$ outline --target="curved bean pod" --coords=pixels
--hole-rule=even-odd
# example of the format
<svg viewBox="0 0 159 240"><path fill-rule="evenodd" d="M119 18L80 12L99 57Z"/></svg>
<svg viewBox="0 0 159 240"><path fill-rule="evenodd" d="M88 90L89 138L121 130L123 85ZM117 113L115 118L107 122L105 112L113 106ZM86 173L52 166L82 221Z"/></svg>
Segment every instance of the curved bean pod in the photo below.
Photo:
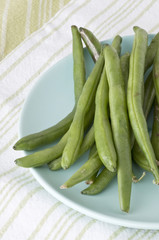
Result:
<svg viewBox="0 0 159 240"><path fill-rule="evenodd" d="M112 172L116 171L117 158L116 151L114 145L111 127L110 125L108 113L109 92L109 91L105 68L104 67L101 77L97 90L96 95L95 104L96 102L95 113L94 124L95 136L95 140L98 153L100 158L104 165L108 170Z"/></svg>
<svg viewBox="0 0 159 240"><path fill-rule="evenodd" d="M105 64L106 72L108 80L109 90L109 97L110 115L114 142L117 154L118 164L117 172L120 208L127 213L129 211L130 203L131 190L132 180L131 176L132 174L132 161L131 157L130 134L130 129L127 111L127 106L124 81L120 64L120 60L118 55L114 48L110 46L106 46L104 50Z"/></svg>
<svg viewBox="0 0 159 240"><path fill-rule="evenodd" d="M113 40L111 46L116 49L117 52L120 57L121 50L121 47L122 37L118 35L116 35Z"/></svg>
<svg viewBox="0 0 159 240"><path fill-rule="evenodd" d="M91 157L91 158L86 161L69 179L59 188L64 189L69 188L77 184L90 178L94 173L101 168L103 164L102 163L98 155L97 150Z"/></svg>
<svg viewBox="0 0 159 240"><path fill-rule="evenodd" d="M144 96L143 110L146 120L153 104L155 97L155 91L153 81L152 71L151 71L148 76L145 82L144 87L145 90L144 95ZM132 151L133 159L137 164L145 170L150 171L151 173L151 169L147 160L144 153L143 152L136 141L135 142Z"/></svg>
<svg viewBox="0 0 159 240"><path fill-rule="evenodd" d="M59 122L53 126L49 128L42 131L25 136L18 140L13 147L14 150L26 150L28 151L33 150L37 148L51 143L62 136L65 132L66 133L70 126L71 122L72 122L75 111L75 107L71 113L70 113L63 119Z"/></svg>
<svg viewBox="0 0 159 240"><path fill-rule="evenodd" d="M134 40L132 52L130 58L130 70L128 84L128 92L127 96L128 108L129 116L131 124L136 140L143 151L149 163L153 173L155 177L155 183L159 185L159 171L157 167L155 155L151 144L147 127L146 119L145 119L142 106L142 90L144 70L145 63L145 59L147 48L147 35L146 31L140 28L136 27L134 28L135 34L135 38Z"/></svg>
<svg viewBox="0 0 159 240"><path fill-rule="evenodd" d="M95 181L87 188L81 191L82 194L91 195L95 195L101 192L106 188L116 175L116 172L111 172L105 168L104 168L98 176L97 176Z"/></svg>
<svg viewBox="0 0 159 240"><path fill-rule="evenodd" d="M76 105L80 96L84 85L86 80L85 78L86 78L85 66L84 53L81 37L81 36L78 29L74 24L73 26L71 26L72 35L73 39L72 47L73 59L73 71L74 87L75 101Z"/></svg>

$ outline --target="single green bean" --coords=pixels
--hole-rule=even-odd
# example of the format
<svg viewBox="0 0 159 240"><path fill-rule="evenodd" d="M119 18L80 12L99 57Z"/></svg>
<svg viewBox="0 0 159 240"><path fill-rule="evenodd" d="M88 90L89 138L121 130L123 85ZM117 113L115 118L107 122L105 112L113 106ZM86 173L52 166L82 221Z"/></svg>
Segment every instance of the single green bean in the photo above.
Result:
<svg viewBox="0 0 159 240"><path fill-rule="evenodd" d="M95 142L92 147L91 145L91 147L89 153L89 159L97 150ZM94 128L94 125L93 126Z"/></svg>
<svg viewBox="0 0 159 240"><path fill-rule="evenodd" d="M116 50L119 56L120 56L121 50L122 37L118 35L116 35L113 40L111 46L112 44L112 48L113 46Z"/></svg>
<svg viewBox="0 0 159 240"><path fill-rule="evenodd" d="M94 126L92 126L87 133L86 136L85 136L80 149L79 154L76 160L75 161L80 157L87 151L91 148L94 143ZM53 171L56 170L63 168L61 166L61 163L62 157L57 158L59 159L55 159L48 164L49 168Z"/></svg>
<svg viewBox="0 0 159 240"><path fill-rule="evenodd" d="M128 84L128 91L127 96L128 108L129 116L131 124L136 140L143 151L149 163L153 173L155 177L155 183L159 185L159 171L157 167L154 151L151 144L147 127L147 123L143 112L142 101L142 90L145 61L146 54L147 48L147 35L146 31L138 27L134 28L135 33L135 37L133 45L133 47L130 58L130 70Z"/></svg>
<svg viewBox="0 0 159 240"><path fill-rule="evenodd" d="M158 104L159 104L159 47L158 47L155 58L154 57L153 72L153 79L156 95L156 96Z"/></svg>
<svg viewBox="0 0 159 240"><path fill-rule="evenodd" d="M156 52L158 48L159 44L159 34L158 32L152 40L150 44L147 49L145 63L145 73L153 63L155 55L156 55Z"/></svg>
<svg viewBox="0 0 159 240"><path fill-rule="evenodd" d="M66 133L70 126L71 122L72 122L75 111L75 107L71 113L70 113L63 119L59 122L53 126L49 128L42 131L25 136L18 140L13 147L15 151L16 150L26 150L28 151L33 150L41 146L43 146L51 143L62 136L65 132Z"/></svg>
<svg viewBox="0 0 159 240"><path fill-rule="evenodd" d="M102 166L103 165L98 155L97 150L91 157L91 158L86 161L69 179L59 188L64 189L69 188L79 183L88 179L92 176L92 174L96 173L96 171L100 169Z"/></svg>
<svg viewBox="0 0 159 240"><path fill-rule="evenodd" d="M156 96L154 108L154 112L153 125L152 130L151 141L157 160L159 160L159 45L158 47L155 58L154 57L153 74L153 79L154 85Z"/></svg>
<svg viewBox="0 0 159 240"><path fill-rule="evenodd" d="M43 150L37 151L33 153L23 157L16 159L15 162L18 166L26 167L27 168L32 167L36 167L41 166L48 163L57 158L61 156L68 139L69 129L63 136L58 143L49 148L47 148ZM92 121L94 114L94 106L92 106L90 110L86 116L85 123L85 128L86 130Z"/></svg>
<svg viewBox="0 0 159 240"><path fill-rule="evenodd" d="M101 77L97 90L95 104L96 102L95 113L94 124L95 136L95 140L98 153L100 158L104 165L108 170L112 172L116 171L117 163L117 158L116 151L114 145L113 139L112 132L109 120L108 108L109 96L109 91L108 82L105 69L104 67Z"/></svg>
<svg viewBox="0 0 159 240"><path fill-rule="evenodd" d="M127 91L127 87L129 72L129 67L130 53L126 52L125 54L121 56L120 61L121 68L124 79L125 85L125 91Z"/></svg>
<svg viewBox="0 0 159 240"><path fill-rule="evenodd" d="M76 105L80 96L84 85L86 80L85 78L86 73L85 72L85 64L84 55L84 51L82 43L81 36L77 27L78 26L72 25L74 26L71 26L72 35L73 39L72 47L73 59L73 73L74 85L75 101Z"/></svg>
<svg viewBox="0 0 159 240"><path fill-rule="evenodd" d="M37 151L33 153L17 159L14 161L16 165L27 168L34 167L38 167L50 162L51 161L54 159L55 159L60 156L61 156L63 150L66 144L68 137L68 131L67 131L57 144L56 144L49 148L47 148L43 150Z"/></svg>
<svg viewBox="0 0 159 240"><path fill-rule="evenodd" d="M130 203L131 192L132 178L131 179L132 169L131 149L130 142L130 129L128 116L127 111L127 106L124 81L120 64L120 60L118 55L114 48L110 46L106 46L104 50L105 64L106 72L108 80L109 90L109 97L110 115L114 142L117 154L118 164L117 172L118 184L119 199L120 207L123 211L127 212L129 211Z"/></svg>
<svg viewBox="0 0 159 240"><path fill-rule="evenodd" d="M82 194L90 195L94 195L99 193L103 191L106 188L116 175L116 172L111 172L105 168L104 168L98 176L97 176L95 181L87 188L81 191Z"/></svg>
<svg viewBox="0 0 159 240"><path fill-rule="evenodd" d="M94 34L89 30L85 28L80 27L79 30L82 38L88 50L94 61L95 63L98 59L102 49L102 45L101 44Z"/></svg>
<svg viewBox="0 0 159 240"><path fill-rule="evenodd" d="M153 80L152 71L151 71L148 76L145 82L144 87L144 97L143 110L146 120L147 118L149 113L152 107L155 97L155 90Z"/></svg>
<svg viewBox="0 0 159 240"><path fill-rule="evenodd" d="M147 118L149 113L152 107L154 101L155 95L155 91L153 81L152 71L151 71L148 76L145 82L144 87L144 97L143 110L146 120ZM151 169L143 151L141 149L136 141L135 140L134 145L132 151L133 160L141 167L145 170L150 171L151 173Z"/></svg>
<svg viewBox="0 0 159 240"><path fill-rule="evenodd" d="M98 173L98 171L92 175L89 179L87 179L85 183L88 184L92 184L95 180ZM97 150L95 142L90 149L89 154L89 159Z"/></svg>
<svg viewBox="0 0 159 240"><path fill-rule="evenodd" d="M78 155L79 150L83 140L84 132L84 120L85 116L89 109L95 96L96 88L98 84L103 67L104 61L103 55L101 54L94 67L85 84L83 88L83 90L78 101L74 118L69 130L69 136L65 147L62 155L62 159L61 166L65 169L67 169L74 161Z"/></svg>

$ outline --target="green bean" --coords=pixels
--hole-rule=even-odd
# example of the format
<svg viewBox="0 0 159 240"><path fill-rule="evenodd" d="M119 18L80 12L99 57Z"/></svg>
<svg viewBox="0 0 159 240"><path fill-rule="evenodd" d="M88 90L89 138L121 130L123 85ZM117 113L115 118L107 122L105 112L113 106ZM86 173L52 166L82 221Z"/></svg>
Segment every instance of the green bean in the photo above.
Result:
<svg viewBox="0 0 159 240"><path fill-rule="evenodd" d="M47 148L43 150L37 151L33 153L23 157L16 159L15 162L18 166L26 167L27 168L32 167L36 167L41 166L52 161L53 160L61 156L64 148L67 142L69 131L69 129L63 136L58 143L49 148ZM85 121L85 129L87 129L91 122L94 115L94 106L92 106L90 112L87 113Z"/></svg>
<svg viewBox="0 0 159 240"><path fill-rule="evenodd" d="M152 129L151 141L157 160L159 160L159 82L158 84L159 80L159 45L158 47L155 58L154 58L153 75L153 81L155 89L156 96L154 110L153 126Z"/></svg>
<svg viewBox="0 0 159 240"><path fill-rule="evenodd" d="M71 26L72 35L73 39L73 47L72 51L73 55L73 72L74 86L75 100L76 105L81 94L86 79L85 78L86 73L85 72L85 67L84 52L82 43L81 36L79 32L77 27L73 25L74 26Z"/></svg>
<svg viewBox="0 0 159 240"><path fill-rule="evenodd" d="M158 105L157 100L155 101L154 112L153 124L152 131L151 140L152 144L157 160L159 160L159 103Z"/></svg>
<svg viewBox="0 0 159 240"><path fill-rule="evenodd" d="M156 95L156 96L158 104L159 104L159 47L158 47L154 61L153 70L153 79Z"/></svg>
<svg viewBox="0 0 159 240"><path fill-rule="evenodd" d="M136 27L134 29L135 33L135 37L133 45L133 47L130 58L130 70L128 84L128 91L127 95L128 107L129 116L131 124L136 140L143 151L149 163L153 173L155 177L155 183L159 185L159 171L157 167L155 156L150 140L148 131L147 127L147 123L143 112L142 103L142 88L144 71L146 51L147 51L147 35L146 31L140 28Z"/></svg>
<svg viewBox="0 0 159 240"><path fill-rule="evenodd" d="M87 179L85 183L88 184L92 184L95 180L98 173L98 171L92 175L89 179ZM95 142L90 149L89 154L89 159L97 150Z"/></svg>
<svg viewBox="0 0 159 240"><path fill-rule="evenodd" d="M70 126L71 122L72 122L75 111L75 106L73 110L71 113L70 113L63 119L59 122L53 126L49 128L39 132L27 135L20 139L14 144L13 149L16 150L32 150L37 148L51 143L59 138L65 133L66 133ZM71 29L72 29L73 43L73 58L74 78L74 82L75 102L77 103L79 97L81 93L83 86L85 82L85 71L84 58L83 47L80 35L76 26L72 26Z"/></svg>
<svg viewBox="0 0 159 240"><path fill-rule="evenodd" d="M138 165L143 169L147 171L151 172L151 168L146 158L145 157L144 153L143 152L137 143L138 142L135 142L133 148L132 153L133 159L137 164Z"/></svg>
<svg viewBox="0 0 159 240"><path fill-rule="evenodd" d="M148 76L145 82L144 87L145 91L144 92L144 97L143 110L146 120L151 109L152 105L154 101L155 95L155 91L153 81L152 71L151 71ZM133 159L137 164L145 170L151 172L151 169L143 151L141 149L136 141L135 142L132 151Z"/></svg>
<svg viewBox="0 0 159 240"><path fill-rule="evenodd" d="M88 151L93 144L94 142L94 126L92 126L89 130L84 138L84 139L81 146L78 157L75 160L75 161L80 157L87 151ZM57 170L62 168L61 165L61 163L62 157L57 158L59 159L55 159L48 164L48 165L51 171L52 170Z"/></svg>
<svg viewBox="0 0 159 240"><path fill-rule="evenodd" d="M43 150L37 151L33 153L17 159L15 160L15 164L19 166L27 168L34 167L38 167L43 165L55 159L60 156L66 144L68 136L68 131L67 131L57 144L56 144L49 148L47 148Z"/></svg>
<svg viewBox="0 0 159 240"><path fill-rule="evenodd" d="M148 76L145 82L144 87L145 91L144 89L144 97L143 110L145 117L146 118L147 118L150 111L155 98L155 90L153 80L152 71L151 71Z"/></svg>
<svg viewBox="0 0 159 240"><path fill-rule="evenodd" d="M91 157L91 158L86 161L69 179L59 188L64 189L69 188L77 184L90 178L92 175L93 174L102 167L103 164L102 163L98 155L97 150Z"/></svg>
<svg viewBox="0 0 159 240"><path fill-rule="evenodd" d="M64 133L66 133L70 126L71 122L72 122L75 111L75 107L71 113L70 113L63 119L59 122L53 126L49 128L42 131L25 136L18 140L13 147L15 151L16 150L27 150L27 151L35 149L41 146L46 145L61 137Z"/></svg>
<svg viewBox="0 0 159 240"><path fill-rule="evenodd" d="M102 45L101 44L93 33L89 30L85 28L80 27L79 30L82 38L88 50L94 61L95 63L98 59L102 49Z"/></svg>
<svg viewBox="0 0 159 240"><path fill-rule="evenodd" d="M156 55L156 52L158 48L159 44L159 34L158 32L152 40L150 44L147 49L145 63L145 73L153 63L155 55Z"/></svg>
<svg viewBox="0 0 159 240"><path fill-rule="evenodd" d="M126 52L125 54L121 56L120 61L121 68L124 79L125 85L125 91L127 91L127 87L129 72L129 65L130 53Z"/></svg>
<svg viewBox="0 0 159 240"><path fill-rule="evenodd" d="M116 151L114 145L113 139L112 132L109 120L108 109L109 95L108 80L107 80L105 68L104 67L101 77L97 90L95 104L96 102L95 115L94 121L95 139L96 145L99 156L104 165L108 170L112 172L116 171L116 167L117 159Z"/></svg>
<svg viewBox="0 0 159 240"><path fill-rule="evenodd" d="M97 151L96 144L94 143L91 147L89 153L89 158ZM94 128L94 125L93 126Z"/></svg>
<svg viewBox="0 0 159 240"><path fill-rule="evenodd" d="M96 178L95 182L90 185L90 186L80 192L83 194L90 195L94 195L99 193L103 191L108 185L116 175L116 172L111 172L105 168L101 171L101 172Z"/></svg>
<svg viewBox="0 0 159 240"><path fill-rule="evenodd" d="M61 169L62 169L61 164L61 156L59 157L56 159L55 159L48 163L48 166L50 170L55 171Z"/></svg>
<svg viewBox="0 0 159 240"><path fill-rule="evenodd" d="M120 64L120 60L118 55L114 48L110 46L106 46L104 50L105 64L106 72L108 80L109 90L109 97L110 115L114 142L117 154L118 164L117 172L119 197L120 207L123 211L128 212L130 205L131 189L132 181L131 177L132 171L131 146L130 145L130 129L128 117L127 112L127 107L125 89L124 80Z"/></svg>
<svg viewBox="0 0 159 240"><path fill-rule="evenodd" d="M119 56L120 56L121 50L121 44L122 40L121 36L117 35L116 35L113 40L111 46L112 44L112 48L113 46L116 50Z"/></svg>
<svg viewBox="0 0 159 240"><path fill-rule="evenodd" d="M69 136L65 147L62 156L61 166L65 169L67 169L71 164L78 155L79 150L83 140L84 130L84 120L86 113L89 109L92 103L92 101L95 95L96 90L100 77L103 68L104 60L103 55L100 55L100 56L95 65L85 84L83 88L83 90L78 101L74 118L69 130Z"/></svg>

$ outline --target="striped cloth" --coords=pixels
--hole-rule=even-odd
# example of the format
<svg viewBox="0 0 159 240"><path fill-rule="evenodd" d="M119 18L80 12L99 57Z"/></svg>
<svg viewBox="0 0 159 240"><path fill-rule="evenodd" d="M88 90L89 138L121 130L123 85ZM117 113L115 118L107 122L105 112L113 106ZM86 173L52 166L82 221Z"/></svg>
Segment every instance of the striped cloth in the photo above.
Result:
<svg viewBox="0 0 159 240"><path fill-rule="evenodd" d="M124 35L133 34L132 26L137 25L144 28L150 33L159 31L159 20L158 16L159 8L159 2L156 0L124 0L120 1L114 0L101 1L91 0L72 1L26 0L22 1L0 0L0 55L2 60L0 63L0 135L1 142L0 147L0 160L1 164L0 171L0 239L5 240L10 240L14 239L23 240L43 239L64 240L94 240L98 239L103 240L141 240L159 239L159 231L144 230L138 229L131 229L121 226L117 226L92 219L64 205L45 191L33 177L28 169L21 168L14 165L14 159L23 156L23 152L16 152L11 148L18 138L18 130L19 118L23 103L32 87L37 82L40 75L65 56L71 53L72 49L72 38L70 28L71 24L86 27L93 31L100 40L108 39L117 34Z"/></svg>

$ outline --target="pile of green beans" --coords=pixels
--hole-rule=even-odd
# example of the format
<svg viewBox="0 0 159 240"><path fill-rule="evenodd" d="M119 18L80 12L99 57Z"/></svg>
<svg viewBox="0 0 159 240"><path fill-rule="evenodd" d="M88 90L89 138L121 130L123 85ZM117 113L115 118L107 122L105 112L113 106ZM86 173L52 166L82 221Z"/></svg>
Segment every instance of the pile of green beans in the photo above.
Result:
<svg viewBox="0 0 159 240"><path fill-rule="evenodd" d="M137 183L145 176L145 172L138 178L134 175L133 166L136 165L144 171L148 171L152 173L154 177L153 183L159 185L159 80L159 33L157 33L148 45L148 33L143 29L136 26L133 28L134 32L134 38L131 52L126 52L121 55L122 43L122 37L118 35L114 37L111 44L102 44L90 30L82 27L73 26L71 26L72 38L74 88L75 104L73 110L63 119L55 125L43 131L31 134L20 139L12 146L16 150L35 150L34 152L15 160L15 163L19 166L28 168L33 167L39 167L47 164L50 171L56 171L60 169L68 170L85 152L89 151L89 155L82 166L59 187L62 189L67 189L83 181L89 186L80 193L90 195L98 194L106 189L110 182L117 176L119 200L120 209L125 212L129 212L131 200L131 195L132 183ZM86 78L84 51L84 43L94 62L94 66L90 75ZM147 119L151 110L154 114L152 126L152 132L151 137L148 131ZM45 146L44 150L38 149L42 146ZM52 142L52 147L46 147Z"/></svg>

